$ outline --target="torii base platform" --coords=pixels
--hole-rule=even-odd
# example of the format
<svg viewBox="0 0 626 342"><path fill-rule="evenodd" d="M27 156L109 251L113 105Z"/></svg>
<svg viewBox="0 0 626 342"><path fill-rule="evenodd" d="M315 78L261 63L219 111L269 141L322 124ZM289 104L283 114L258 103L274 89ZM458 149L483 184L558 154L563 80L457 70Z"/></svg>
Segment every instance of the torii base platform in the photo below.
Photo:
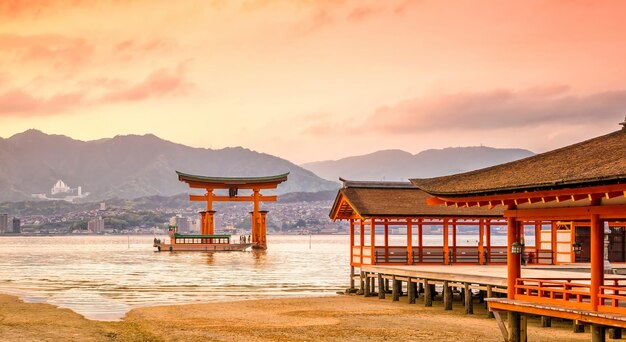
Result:
<svg viewBox="0 0 626 342"><path fill-rule="evenodd" d="M249 201L253 202L253 211L250 212L251 218L251 238L252 248L259 249L266 249L267 245L266 234L267 234L266 223L266 216L268 212L260 210L260 202L277 200L277 196L264 196L259 192L263 189L275 189L281 183L287 180L289 173L272 176L262 177L211 177L188 174L176 171L179 180L188 184L190 188L203 189L206 191L204 195L190 195L190 201L206 201L206 211L201 212L201 235L212 235L215 233L213 203L215 201L234 202L242 202ZM224 196L213 194L216 189L228 189L228 196ZM240 189L251 191L251 195L243 196L237 195Z"/></svg>

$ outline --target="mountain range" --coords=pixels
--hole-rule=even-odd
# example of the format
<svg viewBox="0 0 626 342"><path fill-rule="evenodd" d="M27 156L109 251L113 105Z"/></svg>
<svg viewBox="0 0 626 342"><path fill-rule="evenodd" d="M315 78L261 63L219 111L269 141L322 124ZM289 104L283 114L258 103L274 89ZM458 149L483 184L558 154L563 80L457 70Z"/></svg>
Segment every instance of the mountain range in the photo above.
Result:
<svg viewBox="0 0 626 342"><path fill-rule="evenodd" d="M174 170L195 174L215 176L265 176L290 172L289 180L278 187L276 194L293 193L293 199L333 198L333 192L340 186L337 179L406 181L410 178L439 176L477 169L534 155L531 151L520 149L499 149L487 147L462 147L423 151L415 155L401 150L388 150L331 161L312 162L299 166L281 158L239 147L216 149L195 148L164 140L152 134L117 136L112 138L89 141L80 141L61 135L49 135L37 130L28 130L5 139L0 138L0 201L20 201L33 199L31 195L42 193L49 194L52 186L60 179L73 188L81 186L83 191L91 194L83 200L90 202L114 198L130 199L148 196L171 196L190 191L186 185L178 181Z"/></svg>
<svg viewBox="0 0 626 342"><path fill-rule="evenodd" d="M338 189L338 183L322 179L311 172L286 160L270 155L239 147L219 149L194 148L164 140L152 135L129 135L91 141L82 141L59 135L49 135L37 130L29 130L5 139L0 139L0 201L16 201L32 198L31 194L48 193L57 180L62 180L72 188L81 186L83 191L91 194L84 200L95 201L117 197L124 199L153 195L169 196L189 191L187 185L178 181L175 170L195 174L215 176L265 176L290 172L288 181L280 185L275 193L310 192Z"/></svg>
<svg viewBox="0 0 626 342"><path fill-rule="evenodd" d="M479 146L475 147L455 147L440 149L431 149L415 154L400 150L384 150L365 155L349 157L337 160L315 162L303 164L301 166L328 180L338 181L339 177L350 180L372 180L407 181L411 178L423 178L447 175L469 171L504 163L534 155L530 150L509 148L495 148Z"/></svg>

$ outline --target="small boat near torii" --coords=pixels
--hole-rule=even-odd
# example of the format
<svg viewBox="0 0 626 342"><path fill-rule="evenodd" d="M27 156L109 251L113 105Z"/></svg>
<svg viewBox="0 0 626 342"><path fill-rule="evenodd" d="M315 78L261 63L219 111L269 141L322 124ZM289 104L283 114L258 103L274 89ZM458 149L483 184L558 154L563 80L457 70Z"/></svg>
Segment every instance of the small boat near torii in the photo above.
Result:
<svg viewBox="0 0 626 342"><path fill-rule="evenodd" d="M188 174L176 171L180 181L188 184L190 188L203 189L207 192L203 195L190 195L190 201L206 201L206 210L200 212L201 220L201 234L179 234L177 226L170 226L168 233L170 244L155 238L153 245L159 251L242 251L249 248L262 249L267 249L266 234L266 216L269 211L261 211L259 203L265 201L277 201L277 196L265 196L260 193L261 189L275 189L281 183L286 181L289 173L265 177L211 177ZM215 234L214 223L214 217L215 211L211 209L214 201L236 202L247 201L253 201L253 209L251 213L251 237L239 243L232 243L230 234ZM215 189L228 189L228 196L214 194ZM245 196L237 195L240 189L253 191L251 195Z"/></svg>

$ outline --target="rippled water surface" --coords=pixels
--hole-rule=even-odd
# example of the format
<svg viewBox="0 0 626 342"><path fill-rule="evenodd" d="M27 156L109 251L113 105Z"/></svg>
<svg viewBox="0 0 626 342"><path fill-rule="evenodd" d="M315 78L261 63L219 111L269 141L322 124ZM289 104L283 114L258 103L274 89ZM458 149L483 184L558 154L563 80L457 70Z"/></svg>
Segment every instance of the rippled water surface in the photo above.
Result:
<svg viewBox="0 0 626 342"><path fill-rule="evenodd" d="M207 253L201 252L155 253L152 247L153 236L65 236L61 237L0 237L0 292L15 294L28 302L43 302L71 309L91 319L108 320L120 319L126 312L135 307L187 303L285 297L330 295L343 288L349 283L349 236L268 236L268 251Z"/></svg>
<svg viewBox="0 0 626 342"><path fill-rule="evenodd" d="M267 251L209 253L203 252L154 252L151 236L73 236L51 237L0 237L0 292L18 295L27 302L43 302L70 309L90 319L117 320L132 308L146 306L268 298L330 295L349 286L349 236L283 236L269 235ZM458 245L475 245L477 236L459 236ZM441 244L441 236L424 236L424 245ZM390 236L390 245L406 245L405 238L398 236Z"/></svg>

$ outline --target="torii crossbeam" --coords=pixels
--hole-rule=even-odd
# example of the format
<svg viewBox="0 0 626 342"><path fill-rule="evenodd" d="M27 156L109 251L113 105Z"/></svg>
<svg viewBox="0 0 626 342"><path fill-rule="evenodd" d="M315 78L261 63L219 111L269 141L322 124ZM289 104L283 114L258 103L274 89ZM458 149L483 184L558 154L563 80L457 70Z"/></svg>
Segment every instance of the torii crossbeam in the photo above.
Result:
<svg viewBox="0 0 626 342"><path fill-rule="evenodd" d="M214 216L215 212L212 205L214 201L233 202L253 202L253 211L251 212L252 224L252 241L254 248L267 249L266 236L266 217L267 211L261 211L259 204L260 202L277 200L277 196L264 196L260 193L261 189L275 189L281 183L287 180L289 173L272 176L262 177L211 177L188 174L176 171L179 180L188 184L190 188L205 189L206 191L205 195L190 195L190 201L206 201L206 210L201 212L201 234L211 235L214 234ZM229 196L220 196L213 193L217 189L229 189ZM253 191L251 196L239 196L237 191L241 189Z"/></svg>

